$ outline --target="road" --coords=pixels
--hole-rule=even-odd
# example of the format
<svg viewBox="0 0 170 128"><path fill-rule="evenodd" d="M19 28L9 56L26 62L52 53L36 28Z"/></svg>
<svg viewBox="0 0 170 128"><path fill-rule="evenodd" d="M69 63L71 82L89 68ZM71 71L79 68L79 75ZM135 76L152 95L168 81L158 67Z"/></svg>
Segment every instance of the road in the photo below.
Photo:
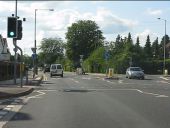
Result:
<svg viewBox="0 0 170 128"><path fill-rule="evenodd" d="M43 82L42 86L36 88L34 92L31 95L20 98L22 99L16 107L13 107L17 110L13 112L13 108L7 115L7 118L0 123L1 127L6 128L28 128L32 127L37 128L105 128L170 128L170 80L166 79L161 79L160 76L146 76L146 80L142 80L126 79L125 76L120 76L120 80L110 80L104 79L100 76L88 75L76 75L73 73L65 73L63 78L57 77L50 78L48 73L46 76L46 81ZM11 112L14 115L9 116Z"/></svg>

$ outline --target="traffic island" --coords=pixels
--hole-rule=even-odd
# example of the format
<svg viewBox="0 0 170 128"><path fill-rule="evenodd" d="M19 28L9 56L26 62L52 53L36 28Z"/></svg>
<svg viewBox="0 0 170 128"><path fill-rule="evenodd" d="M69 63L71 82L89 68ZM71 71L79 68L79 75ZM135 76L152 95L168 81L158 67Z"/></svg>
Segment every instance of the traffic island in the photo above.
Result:
<svg viewBox="0 0 170 128"><path fill-rule="evenodd" d="M112 80L119 80L119 77L113 76L111 77L107 77L103 79Z"/></svg>
<svg viewBox="0 0 170 128"><path fill-rule="evenodd" d="M18 87L4 86L5 87L0 87L0 99L5 99L19 97L27 95L33 92L34 89L30 87L21 87L23 88Z"/></svg>
<svg viewBox="0 0 170 128"><path fill-rule="evenodd" d="M27 85L36 86L40 86L42 81L44 78L44 76L42 75L40 76L36 76L35 78L28 81Z"/></svg>

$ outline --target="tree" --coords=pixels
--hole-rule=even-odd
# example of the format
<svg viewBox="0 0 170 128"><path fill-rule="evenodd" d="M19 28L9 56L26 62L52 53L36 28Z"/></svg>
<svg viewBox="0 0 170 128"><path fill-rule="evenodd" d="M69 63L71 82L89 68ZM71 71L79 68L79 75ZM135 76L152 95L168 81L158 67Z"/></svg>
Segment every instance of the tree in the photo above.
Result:
<svg viewBox="0 0 170 128"><path fill-rule="evenodd" d="M129 34L128 32L128 37L125 41L125 47L126 51L128 51L132 53L133 51L133 42L131 36L130 32Z"/></svg>
<svg viewBox="0 0 170 128"><path fill-rule="evenodd" d="M44 63L48 64L55 63L58 59L59 61L63 58L64 54L63 52L64 48L64 44L63 41L59 38L44 38L41 42L41 44L39 50L40 50L39 57L39 63Z"/></svg>
<svg viewBox="0 0 170 128"><path fill-rule="evenodd" d="M145 54L148 59L151 58L152 58L152 52L150 38L148 34L146 42L144 49Z"/></svg>
<svg viewBox="0 0 170 128"><path fill-rule="evenodd" d="M66 34L67 44L66 53L68 58L73 62L75 66L78 65L80 57L80 55L84 55L84 59L88 58L93 51L97 48L103 46L103 42L104 38L102 35L102 31L98 29L100 28L98 26L94 21L88 20L81 20L77 22L72 24L68 29Z"/></svg>
<svg viewBox="0 0 170 128"><path fill-rule="evenodd" d="M135 46L138 47L140 47L140 44L139 37L137 37Z"/></svg>
<svg viewBox="0 0 170 128"><path fill-rule="evenodd" d="M166 45L170 42L170 38L167 34L166 36L163 36L161 41L160 46L161 56L163 56L164 42L164 38L165 40L165 45ZM164 56L169 57L169 54L167 48L166 49L166 53L165 51L166 55Z"/></svg>
<svg viewBox="0 0 170 128"><path fill-rule="evenodd" d="M166 36L163 36L160 44L163 45L164 43L164 37L165 39L165 44L169 43L170 39L170 38L167 34Z"/></svg>
<svg viewBox="0 0 170 128"><path fill-rule="evenodd" d="M158 58L159 56L159 50L158 37L156 39L152 44L152 51L154 58Z"/></svg>
<svg viewBox="0 0 170 128"><path fill-rule="evenodd" d="M115 50L113 50L117 53L122 51L124 46L124 42L120 35L118 34L117 38L116 36L115 46Z"/></svg>
<svg viewBox="0 0 170 128"><path fill-rule="evenodd" d="M23 60L25 64L30 66L31 64L32 66L32 57L26 54L23 55Z"/></svg>

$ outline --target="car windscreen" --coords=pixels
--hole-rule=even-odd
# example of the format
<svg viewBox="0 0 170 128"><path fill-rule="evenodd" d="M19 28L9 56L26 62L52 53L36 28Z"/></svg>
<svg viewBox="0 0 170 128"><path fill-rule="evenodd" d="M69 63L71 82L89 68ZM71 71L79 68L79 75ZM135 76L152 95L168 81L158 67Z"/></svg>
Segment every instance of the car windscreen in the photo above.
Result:
<svg viewBox="0 0 170 128"><path fill-rule="evenodd" d="M61 65L57 65L57 69L62 69L62 66Z"/></svg>
<svg viewBox="0 0 170 128"><path fill-rule="evenodd" d="M130 71L141 71L141 68L130 68Z"/></svg>
<svg viewBox="0 0 170 128"><path fill-rule="evenodd" d="M56 69L56 66L54 65L50 68L52 69Z"/></svg>

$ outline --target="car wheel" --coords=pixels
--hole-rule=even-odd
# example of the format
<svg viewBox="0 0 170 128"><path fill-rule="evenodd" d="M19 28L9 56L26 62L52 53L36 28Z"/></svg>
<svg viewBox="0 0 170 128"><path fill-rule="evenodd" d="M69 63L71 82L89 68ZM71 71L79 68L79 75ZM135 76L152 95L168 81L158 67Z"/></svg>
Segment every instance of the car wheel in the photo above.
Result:
<svg viewBox="0 0 170 128"><path fill-rule="evenodd" d="M51 77L54 75L50 74L50 78Z"/></svg>
<svg viewBox="0 0 170 128"><path fill-rule="evenodd" d="M144 77L140 78L143 80L144 80Z"/></svg>

